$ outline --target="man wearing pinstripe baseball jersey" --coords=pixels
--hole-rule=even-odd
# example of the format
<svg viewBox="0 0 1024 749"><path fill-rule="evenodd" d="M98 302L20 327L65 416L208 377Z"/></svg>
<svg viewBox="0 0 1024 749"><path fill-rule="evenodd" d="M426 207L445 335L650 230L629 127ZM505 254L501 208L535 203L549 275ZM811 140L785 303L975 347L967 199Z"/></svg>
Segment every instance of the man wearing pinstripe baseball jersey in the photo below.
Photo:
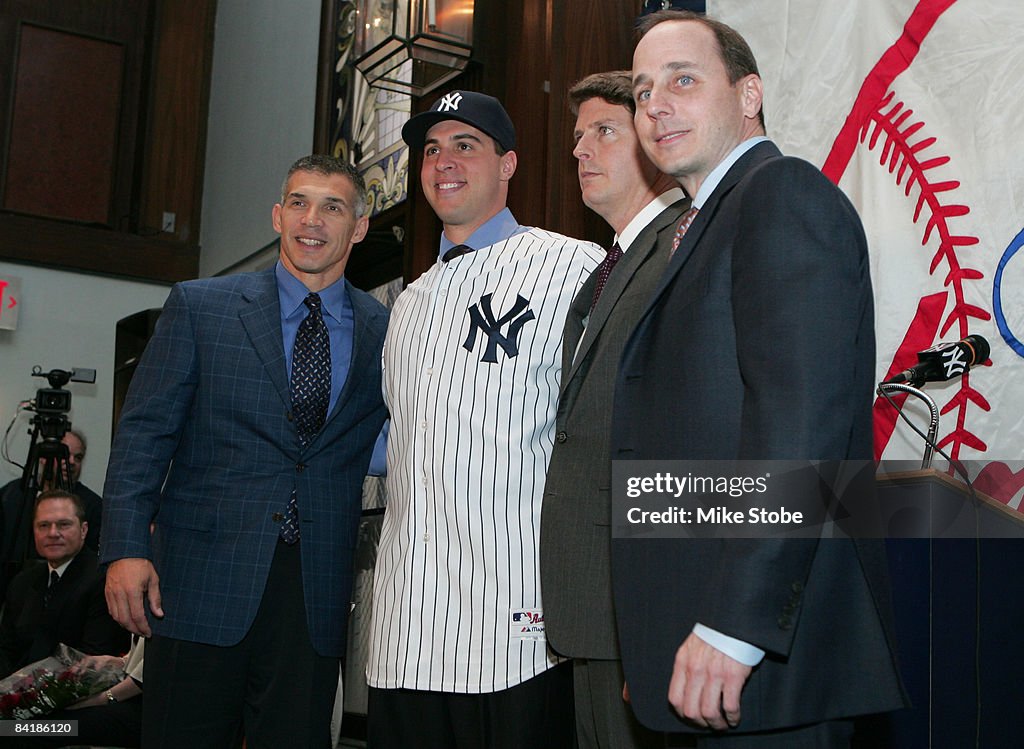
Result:
<svg viewBox="0 0 1024 749"><path fill-rule="evenodd" d="M368 743L376 749L418 746L493 749L530 746L567 747L574 745L571 665L558 659L547 646L539 581L539 520L545 473L554 440L563 325L572 299L605 254L596 246L539 229L520 226L506 206L508 184L517 166L514 127L498 100L479 93L457 90L440 98L429 111L411 118L402 131L407 144L422 151L421 187L444 226L438 262L399 296L394 307L384 349L384 394L392 419L388 450L388 501L377 559L367 676L370 685Z"/></svg>

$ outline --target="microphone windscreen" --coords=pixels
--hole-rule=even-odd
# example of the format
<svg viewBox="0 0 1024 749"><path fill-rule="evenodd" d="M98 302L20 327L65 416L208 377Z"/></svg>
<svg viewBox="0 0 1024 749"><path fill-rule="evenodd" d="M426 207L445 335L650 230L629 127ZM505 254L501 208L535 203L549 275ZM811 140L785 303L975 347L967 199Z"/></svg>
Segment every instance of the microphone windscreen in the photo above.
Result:
<svg viewBox="0 0 1024 749"><path fill-rule="evenodd" d="M964 343L968 344L974 352L974 358L970 366L983 364L990 357L990 346L987 340L981 335L972 334L963 339Z"/></svg>

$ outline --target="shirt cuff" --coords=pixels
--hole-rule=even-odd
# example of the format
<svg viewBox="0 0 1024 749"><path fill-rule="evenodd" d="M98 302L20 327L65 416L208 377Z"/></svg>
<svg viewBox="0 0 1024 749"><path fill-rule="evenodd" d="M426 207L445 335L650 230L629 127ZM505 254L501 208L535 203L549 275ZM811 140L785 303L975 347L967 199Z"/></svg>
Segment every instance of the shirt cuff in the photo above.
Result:
<svg viewBox="0 0 1024 749"><path fill-rule="evenodd" d="M699 623L695 623L692 633L709 645L742 664L751 667L758 665L765 656L766 652L744 641L729 636Z"/></svg>

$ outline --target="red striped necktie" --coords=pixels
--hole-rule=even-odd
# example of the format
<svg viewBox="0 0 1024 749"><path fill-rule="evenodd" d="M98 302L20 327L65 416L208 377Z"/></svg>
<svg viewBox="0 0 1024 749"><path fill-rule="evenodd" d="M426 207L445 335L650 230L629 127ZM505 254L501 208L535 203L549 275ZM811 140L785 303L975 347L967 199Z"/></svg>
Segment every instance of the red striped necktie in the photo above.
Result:
<svg viewBox="0 0 1024 749"><path fill-rule="evenodd" d="M673 241L669 257L671 258L677 249L683 237L691 225L699 210L695 205L684 214L676 230Z"/></svg>

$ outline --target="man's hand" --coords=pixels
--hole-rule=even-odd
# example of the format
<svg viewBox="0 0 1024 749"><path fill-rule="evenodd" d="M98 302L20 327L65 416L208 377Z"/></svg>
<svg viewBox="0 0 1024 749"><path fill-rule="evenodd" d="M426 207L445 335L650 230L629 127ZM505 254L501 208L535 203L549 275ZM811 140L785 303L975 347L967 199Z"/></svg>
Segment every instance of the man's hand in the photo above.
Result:
<svg viewBox="0 0 1024 749"><path fill-rule="evenodd" d="M720 730L737 726L740 720L740 695L752 669L727 656L691 633L677 651L668 693L668 700L680 715L700 726Z"/></svg>
<svg viewBox="0 0 1024 749"><path fill-rule="evenodd" d="M164 614L162 610L158 576L150 560L139 558L124 558L109 564L106 576L105 596L110 614L122 627L135 634L148 637L152 634L145 614L144 595L148 600L150 610L155 617L162 618Z"/></svg>
<svg viewBox="0 0 1024 749"><path fill-rule="evenodd" d="M86 655L75 663L71 665L70 670L74 673L85 673L91 670L116 669L123 672L126 662L126 658L118 656L108 655Z"/></svg>

